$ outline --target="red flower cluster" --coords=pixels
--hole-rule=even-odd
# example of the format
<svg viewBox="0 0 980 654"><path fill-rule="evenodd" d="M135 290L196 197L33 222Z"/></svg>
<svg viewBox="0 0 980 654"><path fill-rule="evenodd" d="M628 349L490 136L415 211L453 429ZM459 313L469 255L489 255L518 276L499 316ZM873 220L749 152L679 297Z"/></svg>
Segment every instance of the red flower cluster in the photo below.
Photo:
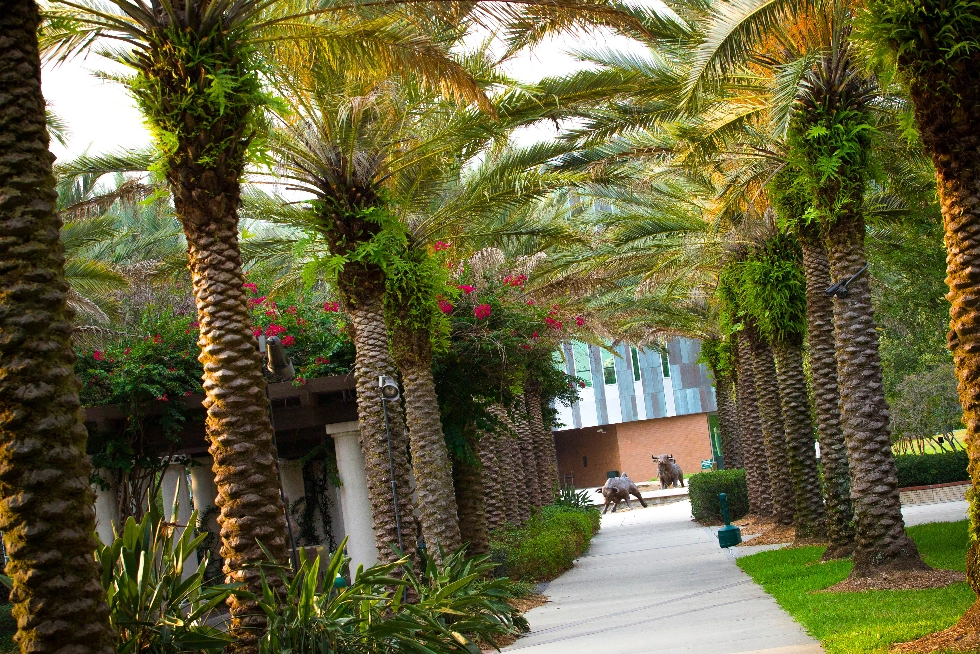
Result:
<svg viewBox="0 0 980 654"><path fill-rule="evenodd" d="M297 312L297 307L294 305L290 305L285 311L286 313L291 314L296 314Z"/></svg>
<svg viewBox="0 0 980 654"><path fill-rule="evenodd" d="M451 303L445 300L439 299L438 304L439 308L442 313L447 314L451 313L454 307Z"/></svg>
<svg viewBox="0 0 980 654"><path fill-rule="evenodd" d="M157 334L153 336L152 341L153 343L158 344L163 342L163 337L159 334Z"/></svg>
<svg viewBox="0 0 980 654"><path fill-rule="evenodd" d="M265 333L266 337L270 338L286 332L286 328L275 324L270 324L266 329Z"/></svg>
<svg viewBox="0 0 980 654"><path fill-rule="evenodd" d="M96 350L93 353L93 358L97 361L101 361L105 360L105 357L103 352Z"/></svg>
<svg viewBox="0 0 980 654"><path fill-rule="evenodd" d="M475 287L470 285L458 285L457 288L467 295L475 291Z"/></svg>
<svg viewBox="0 0 980 654"><path fill-rule="evenodd" d="M287 335L282 338L281 341L284 346L291 346L295 344L295 338L291 335Z"/></svg>
<svg viewBox="0 0 980 654"><path fill-rule="evenodd" d="M325 302L323 307L324 311L329 312L339 312L339 302Z"/></svg>
<svg viewBox="0 0 980 654"><path fill-rule="evenodd" d="M479 304L474 309L474 314L477 319L485 319L490 317L491 313L491 308L489 304Z"/></svg>
<svg viewBox="0 0 980 654"><path fill-rule="evenodd" d="M169 401L167 394L163 394L163 395L156 398L158 401L167 402Z"/></svg>
<svg viewBox="0 0 980 654"><path fill-rule="evenodd" d="M559 330L562 328L562 321L555 319L550 315L545 318L545 321L552 329Z"/></svg>
<svg viewBox="0 0 980 654"><path fill-rule="evenodd" d="M258 290L257 284L253 283L245 283L242 287L249 290L253 293L257 294Z"/></svg>
<svg viewBox="0 0 980 654"><path fill-rule="evenodd" d="M522 274L515 276L509 276L504 279L504 284L515 287L523 287L525 282L527 281L527 276Z"/></svg>
<svg viewBox="0 0 980 654"><path fill-rule="evenodd" d="M254 307L262 304L266 300L266 296L261 296L257 298L250 298L246 301L249 308L253 308Z"/></svg>
<svg viewBox="0 0 980 654"><path fill-rule="evenodd" d="M450 243L441 241L437 241L434 246L434 250L438 252L447 250L451 247Z"/></svg>
<svg viewBox="0 0 980 654"><path fill-rule="evenodd" d="M278 315L276 311L274 309L270 309L265 312L266 317L274 317Z"/></svg>
<svg viewBox="0 0 980 654"><path fill-rule="evenodd" d="M584 318L581 316L576 316L575 321L576 325L580 327L584 326L585 322Z"/></svg>
<svg viewBox="0 0 980 654"><path fill-rule="evenodd" d="M535 305L535 301L531 299L530 299L526 301L526 305L529 306L533 306Z"/></svg>
<svg viewBox="0 0 980 654"><path fill-rule="evenodd" d="M318 356L317 358L316 356L314 363L317 364L328 364L330 363L330 359L323 357Z"/></svg>

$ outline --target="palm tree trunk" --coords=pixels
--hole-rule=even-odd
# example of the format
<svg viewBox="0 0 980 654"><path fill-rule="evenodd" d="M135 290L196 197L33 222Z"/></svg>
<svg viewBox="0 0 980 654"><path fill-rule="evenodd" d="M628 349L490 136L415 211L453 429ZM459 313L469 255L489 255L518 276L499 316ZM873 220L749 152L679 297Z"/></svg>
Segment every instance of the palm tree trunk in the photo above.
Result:
<svg viewBox="0 0 980 654"><path fill-rule="evenodd" d="M804 269L806 276L807 311L807 334L810 357L810 368L814 396L813 401L820 447L824 497L827 516L827 533L829 544L823 558L827 560L849 557L853 553L854 545L853 514L850 497L850 476L846 445L841 427L833 315L833 301L824 291L832 285L829 262L823 243L815 229L800 230Z"/></svg>
<svg viewBox="0 0 980 654"><path fill-rule="evenodd" d="M738 385L736 399L739 416L739 431L741 435L742 454L745 465L750 507L752 513L762 516L771 516L773 512L770 477L756 391L752 349L752 336L746 329L737 332L737 377Z"/></svg>
<svg viewBox="0 0 980 654"><path fill-rule="evenodd" d="M109 654L115 649L98 567L94 559L95 537L94 497L87 480L92 469L86 453L86 434L78 394L79 384L73 372L74 354L69 340L72 330L64 270L64 249L59 239L61 221L55 212L57 198L46 129L37 39L38 11L33 0L13 0L0 3L0 281L0 371L0 527L9 560L5 572L14 579L10 599L17 624L15 639L22 652L69 652Z"/></svg>
<svg viewBox="0 0 980 654"><path fill-rule="evenodd" d="M493 405L489 411L497 418L501 426L493 435L500 465L500 481L501 495L507 521L516 525L522 525L529 516L529 505L525 496L525 482L520 450L517 441L516 431L505 408L500 405Z"/></svg>
<svg viewBox="0 0 980 654"><path fill-rule="evenodd" d="M918 43L899 55L899 65L911 80L910 91L922 140L936 170L937 188L944 222L949 292L946 297L951 303L948 343L954 359L958 381L959 398L962 407L971 480L969 545L966 560L967 579L975 593L980 594L980 382L980 334L977 317L980 306L980 283L976 272L980 267L980 155L977 138L980 133L980 119L976 109L980 104L980 64L976 51L964 50L963 56L972 58L972 62L960 60L952 70L944 52L931 44ZM920 38L934 38L948 15L944 5L930 3L925 19L915 29ZM960 624L976 631L980 616L979 600L962 620Z"/></svg>
<svg viewBox="0 0 980 654"><path fill-rule="evenodd" d="M734 469L744 467L741 447L735 395L735 384L732 374L715 375L717 408L717 413L721 435L721 445L725 468Z"/></svg>
<svg viewBox="0 0 980 654"><path fill-rule="evenodd" d="M484 495L484 487L478 462L456 460L453 466L453 476L456 500L459 508L459 525L463 541L468 544L467 551L469 555L484 554L489 552L489 543Z"/></svg>
<svg viewBox="0 0 980 654"><path fill-rule="evenodd" d="M500 462L503 456L498 450L497 444L493 434L489 432L482 432L478 444L484 490L484 502L487 519L487 527L490 532L503 528L507 522L506 506L503 498L504 494L501 485L503 473Z"/></svg>
<svg viewBox="0 0 980 654"><path fill-rule="evenodd" d="M867 277L861 276L849 284L846 298L834 298L834 315L842 429L847 446L851 477L851 496L856 522L856 544L852 576L866 576L885 569L919 569L924 567L914 543L905 533L899 497L897 475L890 439L888 409L884 396L876 330ZM843 210L833 226L825 230L825 242L834 280L848 279L866 265L864 245L865 230L863 218L859 212Z"/></svg>
<svg viewBox="0 0 980 654"><path fill-rule="evenodd" d="M541 403L540 386L532 383L527 386L525 394L529 423L534 439L534 447L539 487L539 505L544 506L553 503L559 483L558 476L557 458L553 434L544 426Z"/></svg>
<svg viewBox="0 0 980 654"><path fill-rule="evenodd" d="M355 374L361 449L365 459L368 493L372 508L373 527L380 561L388 564L400 558L392 548L397 547L406 555L414 557L416 550L416 525L412 501L406 430L400 407L395 403L386 410L390 432L390 451L386 429L385 414L378 382L380 376L395 376L395 366L390 351L381 295L384 284L370 284L346 285L341 274L341 288L345 297L346 311L351 318L355 351ZM394 494L392 482L392 469L394 474Z"/></svg>
<svg viewBox="0 0 980 654"><path fill-rule="evenodd" d="M522 395L517 397L515 415L513 419L517 434L517 443L519 448L525 492L525 501L529 503L530 507L541 508L541 488L538 477L537 459L535 455L534 435L531 430L526 411L524 398Z"/></svg>
<svg viewBox="0 0 980 654"><path fill-rule="evenodd" d="M760 339L755 339L752 347L755 384L772 490L773 514L779 524L790 525L794 520L794 508L793 486L789 466L789 461L782 412L782 404L774 361L772 348Z"/></svg>
<svg viewBox="0 0 980 654"><path fill-rule="evenodd" d="M237 178L226 180L226 187L204 194L215 202L201 205L189 187L174 197L188 243L189 263L200 325L199 358L204 368L206 425L218 493L215 504L221 509L218 521L221 526L224 572L232 582L244 582L252 592L261 592L262 582L256 563L268 561L260 543L280 562L288 561L285 517L279 486L276 455L260 356L252 331L251 316L247 307L238 241ZM235 647L243 651L253 651L266 619L252 600L231 598L232 628L239 640ZM177 170L177 174L187 180L193 173Z"/></svg>
<svg viewBox="0 0 980 654"><path fill-rule="evenodd" d="M452 468L440 418L438 398L432 373L430 337L428 333L412 333L407 329L398 329L393 336L393 343L402 380L412 468L414 472L421 530L429 553L438 560L440 547L447 552L454 552L462 544L456 500L453 490Z"/></svg>
<svg viewBox="0 0 980 654"><path fill-rule="evenodd" d="M786 442L792 479L795 504L795 538L823 538L826 534L826 518L816 460L813 421L810 413L809 396L803 364L802 343L779 343L774 348L783 419L786 432Z"/></svg>

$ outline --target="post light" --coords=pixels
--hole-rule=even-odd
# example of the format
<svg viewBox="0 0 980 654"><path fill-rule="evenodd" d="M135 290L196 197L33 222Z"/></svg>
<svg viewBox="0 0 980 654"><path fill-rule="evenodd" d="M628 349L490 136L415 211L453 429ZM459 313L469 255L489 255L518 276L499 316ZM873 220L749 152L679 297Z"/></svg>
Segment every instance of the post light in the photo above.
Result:
<svg viewBox="0 0 980 654"><path fill-rule="evenodd" d="M728 505L726 493L720 493L719 496L720 507L725 524L718 532L719 543L721 548L728 548L737 545L742 542L741 533L740 528L730 524Z"/></svg>
<svg viewBox="0 0 980 654"><path fill-rule="evenodd" d="M397 401L400 397L400 390L396 381L391 377L383 375L379 377L379 385L385 422L385 426L389 459L389 463L394 510L399 550L404 550L400 517L393 459L393 453L387 404L391 401Z"/></svg>
<svg viewBox="0 0 980 654"><path fill-rule="evenodd" d="M281 340L278 336L274 336L266 340L266 346L267 358L266 369L273 375L287 381L293 380L296 376L294 367L292 362L286 353L285 348Z"/></svg>
<svg viewBox="0 0 980 654"><path fill-rule="evenodd" d="M848 293L848 286L864 273L868 269L868 264L864 264L866 265L847 279L839 281L826 289L825 293L830 296L836 296L842 299L847 297Z"/></svg>

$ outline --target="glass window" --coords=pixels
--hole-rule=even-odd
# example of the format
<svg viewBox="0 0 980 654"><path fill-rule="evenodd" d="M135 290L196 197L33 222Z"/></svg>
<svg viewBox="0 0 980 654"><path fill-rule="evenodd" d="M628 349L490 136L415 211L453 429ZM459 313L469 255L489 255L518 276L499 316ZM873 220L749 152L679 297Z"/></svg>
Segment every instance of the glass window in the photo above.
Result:
<svg viewBox="0 0 980 654"><path fill-rule="evenodd" d="M666 378L670 378L669 359L668 353L666 347L660 349L661 360L663 372L663 376Z"/></svg>
<svg viewBox="0 0 980 654"><path fill-rule="evenodd" d="M605 385L611 385L616 384L615 355L603 349L602 354L602 361L604 381Z"/></svg>
<svg viewBox="0 0 980 654"><path fill-rule="evenodd" d="M588 344L576 341L572 343L574 368L576 377L585 384L586 387L592 387L592 382L591 369Z"/></svg>
<svg viewBox="0 0 980 654"><path fill-rule="evenodd" d="M640 368L638 358L638 352L636 348L631 346L631 354L633 369L634 381L640 381L641 379Z"/></svg>

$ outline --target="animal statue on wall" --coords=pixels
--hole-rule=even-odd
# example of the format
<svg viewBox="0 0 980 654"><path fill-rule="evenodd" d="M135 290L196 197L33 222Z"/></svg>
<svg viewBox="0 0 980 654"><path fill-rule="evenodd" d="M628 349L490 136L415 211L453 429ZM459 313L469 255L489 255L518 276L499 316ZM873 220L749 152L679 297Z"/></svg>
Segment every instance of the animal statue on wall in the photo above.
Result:
<svg viewBox="0 0 980 654"><path fill-rule="evenodd" d="M673 456L669 454L663 454L651 457L658 461L658 477L662 489L673 487L678 483L682 488L685 486L683 473L681 468L676 462Z"/></svg>
<svg viewBox="0 0 980 654"><path fill-rule="evenodd" d="M620 502L625 501L627 508L632 511L630 500L630 495L634 496L645 509L646 505L635 483L624 473L622 476L608 479L603 487L595 491L601 493L605 500L604 507L602 513L606 513L610 505L612 505L612 512L615 512Z"/></svg>

